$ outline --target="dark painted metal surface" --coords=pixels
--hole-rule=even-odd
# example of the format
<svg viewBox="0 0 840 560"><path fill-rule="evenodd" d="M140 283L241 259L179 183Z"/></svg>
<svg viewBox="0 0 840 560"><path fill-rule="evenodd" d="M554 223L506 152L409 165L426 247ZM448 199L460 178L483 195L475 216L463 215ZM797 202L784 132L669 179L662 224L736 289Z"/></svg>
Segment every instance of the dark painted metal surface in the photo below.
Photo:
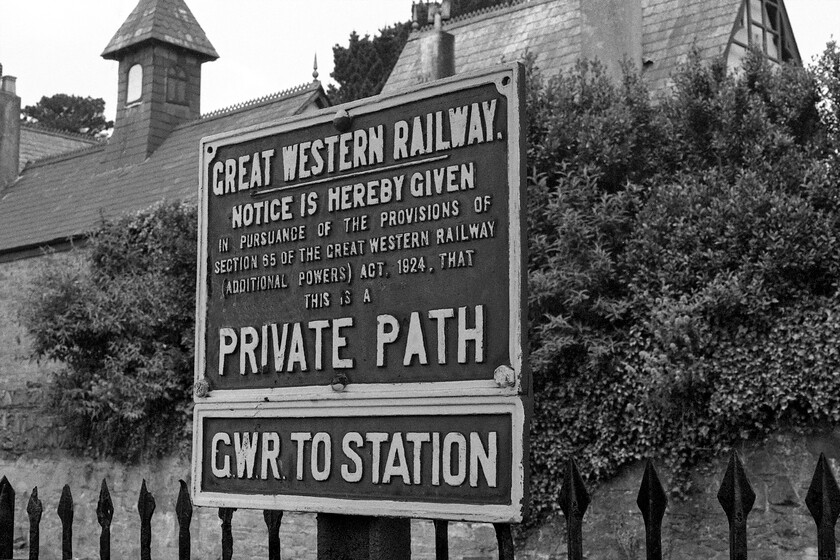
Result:
<svg viewBox="0 0 840 560"><path fill-rule="evenodd" d="M101 528L100 539L100 560L110 560L110 528L113 517L114 509L109 490L105 479L103 479L101 485L99 497L96 510L97 520Z"/></svg>
<svg viewBox="0 0 840 560"><path fill-rule="evenodd" d="M385 134L382 160L349 167L336 165L334 170L310 171L316 159L338 157L332 148L323 149L325 139L337 135L331 119L273 134L255 135L206 151L207 188L206 275L200 280L207 288L204 372L212 390L328 385L337 373L344 373L355 383L387 383L489 380L496 365L509 364L510 280L507 270L510 221L508 169L513 131L508 131L508 111L516 110L514 87L502 95L494 83L486 83L367 112L352 110L352 133L367 137L367 132L381 127ZM269 360L265 367L249 368L240 376L239 360L233 354L220 361L220 330L284 323L290 324L353 317L353 328L341 332L350 338L341 355L355 359L353 368L336 367L328 358L321 368L313 368L311 358L306 372ZM376 367L378 314L387 312L402 322L419 309L425 321L427 310L466 307L471 310L478 304L486 305L485 361L457 361L457 343L447 344L445 364L431 358L421 367L402 367L406 328L389 347L385 367ZM448 145L449 108L476 112L471 123L480 123L482 103L495 107L485 140L417 151L401 156L395 146L395 124L422 119L430 136L435 132ZM397 228L380 223L380 213L424 206L435 203L459 209L442 220L413 220L399 224L399 235L432 235L428 242L403 244L373 254L368 241L388 238ZM215 189L220 178L214 168L249 157L248 176L255 166L265 176L251 188L224 193ZM291 203L286 219L249 224L247 230L231 218L245 205L280 202L286 196ZM477 187L434 193L431 172L459 168L474 165ZM485 220L494 222L495 235L451 244L437 244L430 222L463 239L462 230ZM305 236L279 244L251 246L240 242L243 232L266 235L281 227L305 227ZM329 206L331 191L334 201L344 200L330 189L366 185L373 180L378 185L364 202ZM326 244L318 238L318 226L332 220L329 242L338 244L364 241L364 252L342 251L342 258L328 258ZM279 148L299 149L301 158L308 158L306 177L291 176ZM305 279L315 265L335 268L335 281L313 284ZM445 266L439 255L443 251L463 256L457 249L475 250L475 259ZM268 289L253 289L245 286L260 275L283 279ZM492 196L492 203L478 215L473 209L476 196ZM345 226L343 220L367 220L363 230ZM360 277L360 270L369 263L379 263L371 276ZM329 300L306 300L306 293L329 293ZM261 259L275 254L280 263L265 266ZM274 151L270 168L261 163L268 150ZM311 210L302 211L304 196L313 203ZM291 251L294 256L283 262L283 251ZM373 305L362 302L367 289ZM302 256L322 244L319 253ZM441 124L433 131L435 112ZM301 151L318 143L316 152ZM422 141L418 127L415 142Z"/></svg>
<svg viewBox="0 0 840 560"><path fill-rule="evenodd" d="M40 551L40 523L43 510L43 506L38 497L38 488L34 487L29 499L26 510L29 521L29 560L38 560Z"/></svg>
<svg viewBox="0 0 840 560"><path fill-rule="evenodd" d="M737 452L733 449L718 495L718 499L727 516L729 523L730 560L746 560L748 556L747 537L747 517L754 504L756 496L745 473L743 464Z"/></svg>
<svg viewBox="0 0 840 560"><path fill-rule="evenodd" d="M662 560L661 530L662 522L667 505L667 498L653 463L648 461L645 470L637 500L637 504L642 513L645 524L646 542L646 560Z"/></svg>
<svg viewBox="0 0 840 560"><path fill-rule="evenodd" d="M142 482L138 503L138 511L141 523L140 526L140 560L151 560L151 521L156 505L154 498L147 490L145 479Z"/></svg>
<svg viewBox="0 0 840 560"><path fill-rule="evenodd" d="M511 417L505 414L467 414L449 415L444 418L428 415L388 416L386 431L381 418L348 416L291 418L254 418L243 413L243 417L222 416L204 419L202 435L202 490L210 492L254 494L279 494L291 496L313 496L324 498L390 499L396 501L414 500L426 502L459 502L502 505L509 502L512 483L512 443L514 438ZM374 483L370 473L384 468L383 462L394 437L399 437L402 446L410 451L412 445L402 437L409 432L427 432L429 439L433 433L440 433L439 450L447 434L453 431L455 425L459 433L466 433L468 450L471 443L468 434L477 433L486 449L490 432L495 434L499 451L495 465L497 476L496 485L491 487L485 475L478 473L475 487L464 480L460 485L431 484L432 462L431 443L425 443L420 466L422 484L401 484L399 492L393 492L393 484ZM360 453L364 475L360 481L349 482L337 473L322 481L313 476L312 441L301 442L307 460L299 464L291 434L295 432L322 432L329 435L330 456L335 459L344 457L343 442L349 432L365 433L383 431L388 432L389 440L384 443L379 465L373 465L373 456L366 450ZM228 461L234 475L237 462L234 442L237 435L258 433L259 438L270 432L278 434L281 442L278 460L279 474L283 477L281 483L272 470L267 468L264 478L259 470L262 463L258 456L251 476L215 476L211 467L213 463L213 438L220 433L226 434L230 444L218 445L217 463ZM250 442L260 448L262 440ZM303 471L298 472L299 465L304 466ZM467 469L473 464L467 461Z"/></svg>
<svg viewBox="0 0 840 560"><path fill-rule="evenodd" d="M317 517L317 560L411 560L411 528L409 519L341 515L320 513Z"/></svg>
<svg viewBox="0 0 840 560"><path fill-rule="evenodd" d="M568 560L583 560L582 533L582 520L590 501L590 496L585 486L575 461L573 457L569 457L559 498L559 502L566 520Z"/></svg>
<svg viewBox="0 0 840 560"><path fill-rule="evenodd" d="M268 533L268 556L269 560L281 560L281 551L279 533L282 521L283 511L275 510L264 510L264 517Z"/></svg>
<svg viewBox="0 0 840 560"><path fill-rule="evenodd" d="M74 513L73 511L74 507L70 486L65 484L62 491L57 510L60 519L62 524L62 560L71 560L73 556L72 553L72 529Z"/></svg>
<svg viewBox="0 0 840 560"><path fill-rule="evenodd" d="M231 560L233 549L232 524L232 519L235 508L219 508L218 515L221 520L222 538L221 536L222 560Z"/></svg>
<svg viewBox="0 0 840 560"><path fill-rule="evenodd" d="M835 527L840 511L840 490L825 455L821 453L805 500L807 506L817 526L818 544L818 560L836 560L836 552Z"/></svg>
<svg viewBox="0 0 840 560"><path fill-rule="evenodd" d="M499 560L514 560L515 556L511 525L506 523L495 523L494 527L496 535L499 553Z"/></svg>
<svg viewBox="0 0 840 560"><path fill-rule="evenodd" d="M449 549L448 528L449 522L445 520L434 520L435 536L435 555L436 560L449 560Z"/></svg>
<svg viewBox="0 0 840 560"><path fill-rule="evenodd" d="M14 510L15 492L5 475L0 481L0 558L12 558L13 552Z"/></svg>
<svg viewBox="0 0 840 560"><path fill-rule="evenodd" d="M179 526L178 549L178 556L179 560L190 560L191 556L190 529L193 507L187 484L184 480L179 480L180 487L175 510Z"/></svg>

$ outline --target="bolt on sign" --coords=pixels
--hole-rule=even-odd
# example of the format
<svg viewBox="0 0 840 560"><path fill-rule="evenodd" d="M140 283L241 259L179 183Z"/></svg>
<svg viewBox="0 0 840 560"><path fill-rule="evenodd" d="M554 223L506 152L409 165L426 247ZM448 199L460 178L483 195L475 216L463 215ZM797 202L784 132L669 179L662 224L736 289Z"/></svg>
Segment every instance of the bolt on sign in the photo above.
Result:
<svg viewBox="0 0 840 560"><path fill-rule="evenodd" d="M273 123L204 138L201 143L193 475L194 502L199 505L491 521L518 521L526 502L527 414L530 386L524 354L526 325L523 214L522 66L518 64L427 84L409 92L373 98Z"/></svg>

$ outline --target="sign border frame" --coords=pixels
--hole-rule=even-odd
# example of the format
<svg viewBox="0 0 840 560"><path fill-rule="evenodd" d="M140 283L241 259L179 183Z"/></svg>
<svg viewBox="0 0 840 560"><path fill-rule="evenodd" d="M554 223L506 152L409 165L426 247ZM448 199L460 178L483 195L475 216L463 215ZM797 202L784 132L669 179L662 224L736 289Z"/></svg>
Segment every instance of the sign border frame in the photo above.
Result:
<svg viewBox="0 0 840 560"><path fill-rule="evenodd" d="M192 496L194 505L208 507L225 507L357 515L456 520L463 521L516 523L521 522L527 505L527 434L528 414L522 399L501 396L471 398L468 403L455 397L443 398L418 398L414 396L384 406L380 399L353 399L352 403L323 402L313 406L310 402L290 401L286 402L238 403L226 406L214 403L196 404L193 421ZM203 468L201 446L203 435L202 420L206 417L245 417L316 418L328 416L350 416L369 417L371 411L381 417L405 415L444 416L470 414L509 414L512 422L511 443L511 487L509 504L477 504L473 503L382 500L270 494L255 494L208 492L201 490Z"/></svg>
<svg viewBox="0 0 840 560"><path fill-rule="evenodd" d="M507 97L509 105L507 113L508 170L508 218L509 222L508 263L509 296L508 354L512 363L508 364L484 364L493 370L502 365L510 367L514 370L514 384L506 386L495 381L492 375L483 380L388 383L351 383L340 394L327 385L318 385L249 389L212 389L204 397L193 396L196 403L230 403L300 399L327 401L352 397L389 399L419 397L444 397L455 393L469 397L530 394L530 378L526 356L525 326L527 321L525 246L526 239L523 206L525 185L524 82L524 65L515 62L476 72L427 83L412 89L360 100L338 106L354 116L366 114L460 90L494 83L500 94ZM201 138L199 153L198 262L197 268L194 379L197 386L206 374L206 349L205 342L207 306L208 209L209 189L207 168L219 147L333 121L336 107L330 107L310 114L291 117L278 122L260 124Z"/></svg>

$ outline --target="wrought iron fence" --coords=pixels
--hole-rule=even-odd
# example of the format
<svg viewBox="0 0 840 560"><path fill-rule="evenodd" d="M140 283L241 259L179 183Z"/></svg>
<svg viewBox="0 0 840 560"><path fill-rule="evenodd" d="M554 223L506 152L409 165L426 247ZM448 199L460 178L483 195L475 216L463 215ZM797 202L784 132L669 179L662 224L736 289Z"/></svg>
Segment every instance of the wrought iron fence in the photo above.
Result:
<svg viewBox="0 0 840 560"><path fill-rule="evenodd" d="M717 496L729 522L729 536L730 560L744 560L748 559L747 518L754 504L756 496L746 475L742 460L733 450ZM821 453L805 501L806 505L816 524L818 560L836 560L835 526L840 512L840 490L826 458ZM582 534L583 518L590 503L590 497L574 459L569 457L560 494L560 506L566 520L567 560L584 560ZM652 462L648 462L643 475L637 501L645 526L646 560L662 560L662 524L669 500ZM5 476L0 481L0 560L13 559L13 544L15 491ZM178 543L178 560L190 560L190 525L193 509L186 482L181 480L175 511L179 526ZM138 511L140 519L140 560L151 560L151 521L155 508L155 499L142 482L138 502ZM107 484L103 479L96 509L97 519L100 526L100 560L110 560L110 528L114 510ZM64 485L57 510L62 526L62 560L72 559L73 501L69 486ZM29 520L29 560L38 560L40 552L39 528L43 509L36 486L32 491L26 510ZM265 510L264 515L268 536L268 560L281 560L280 533L283 511ZM233 556L232 520L235 509L219 508L218 513L221 523L222 560L230 560ZM515 555L511 524L494 524L500 560L513 560ZM434 523L436 560L449 559L448 521L437 519Z"/></svg>

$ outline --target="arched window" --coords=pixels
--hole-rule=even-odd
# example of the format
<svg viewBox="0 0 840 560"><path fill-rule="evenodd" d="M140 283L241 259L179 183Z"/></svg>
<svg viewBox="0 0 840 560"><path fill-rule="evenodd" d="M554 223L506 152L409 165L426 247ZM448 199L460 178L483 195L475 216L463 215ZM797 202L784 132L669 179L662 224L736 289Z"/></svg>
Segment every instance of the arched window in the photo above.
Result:
<svg viewBox="0 0 840 560"><path fill-rule="evenodd" d="M756 47L760 50L772 61L777 63L788 62L801 62L797 48L783 7L782 0L744 0L740 9L737 21L730 40L728 58L727 62L730 68L738 67L750 47Z"/></svg>
<svg viewBox="0 0 840 560"><path fill-rule="evenodd" d="M169 68L167 72L166 89L166 100L170 103L188 105L187 94L188 77L186 73L181 66L174 66Z"/></svg>
<svg viewBox="0 0 840 560"><path fill-rule="evenodd" d="M143 69L141 64L133 64L128 72L126 104L130 104L141 100L142 93Z"/></svg>

